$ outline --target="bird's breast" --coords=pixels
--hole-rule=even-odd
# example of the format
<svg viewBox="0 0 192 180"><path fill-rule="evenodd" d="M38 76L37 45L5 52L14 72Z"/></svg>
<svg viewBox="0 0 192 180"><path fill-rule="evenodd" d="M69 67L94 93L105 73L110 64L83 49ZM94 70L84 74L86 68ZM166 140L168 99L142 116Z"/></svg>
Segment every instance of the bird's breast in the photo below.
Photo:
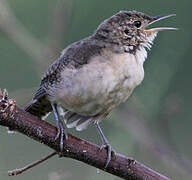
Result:
<svg viewBox="0 0 192 180"><path fill-rule="evenodd" d="M60 103L63 107L74 112L84 115L95 115L110 108L115 106L124 101L128 98L136 86L140 84L144 76L143 63L139 63L134 55L126 53L122 54L107 54L107 53L102 56L97 56L93 58L89 64L85 64L82 68L76 69L67 69L62 72L62 81L59 86L54 89L55 92L49 93L53 95L51 95L52 101L56 101Z"/></svg>
<svg viewBox="0 0 192 180"><path fill-rule="evenodd" d="M135 55L127 53L123 53L125 54L118 55L114 55L113 57L113 61L112 65L114 70L116 79L115 78L116 84L115 90L116 88L116 90L113 96L113 101L117 104L118 104L126 100L131 94L137 85L139 85L143 79L144 78L143 61L142 59L137 59L139 58Z"/></svg>

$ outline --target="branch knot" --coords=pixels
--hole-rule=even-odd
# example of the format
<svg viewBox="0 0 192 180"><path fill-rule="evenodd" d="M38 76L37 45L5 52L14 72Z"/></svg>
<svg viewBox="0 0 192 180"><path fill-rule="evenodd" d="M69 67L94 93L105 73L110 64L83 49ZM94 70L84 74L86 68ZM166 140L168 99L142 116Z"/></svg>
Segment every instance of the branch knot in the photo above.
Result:
<svg viewBox="0 0 192 180"><path fill-rule="evenodd" d="M4 114L4 116L12 115L14 111L14 107L16 106L16 101L12 99L8 99L8 93L6 89L4 89L3 94L0 88L0 114L1 114L5 113L9 108L9 113Z"/></svg>

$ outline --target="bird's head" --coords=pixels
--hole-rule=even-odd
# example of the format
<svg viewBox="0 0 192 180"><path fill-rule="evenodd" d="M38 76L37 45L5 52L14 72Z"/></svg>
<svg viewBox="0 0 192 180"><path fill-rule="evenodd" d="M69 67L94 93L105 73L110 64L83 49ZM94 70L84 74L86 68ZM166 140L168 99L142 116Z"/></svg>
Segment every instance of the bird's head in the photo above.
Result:
<svg viewBox="0 0 192 180"><path fill-rule="evenodd" d="M143 13L135 11L121 11L108 19L107 19L102 23L100 24L95 33L96 36L107 42L112 43L118 46L123 47L124 51L128 52L133 53L138 49L142 47L145 47L150 48L153 41L159 31L174 30L176 30L176 28L166 27L160 27L148 29L148 26L160 20L173 16L175 16L175 14L162 15L153 17L151 17Z"/></svg>

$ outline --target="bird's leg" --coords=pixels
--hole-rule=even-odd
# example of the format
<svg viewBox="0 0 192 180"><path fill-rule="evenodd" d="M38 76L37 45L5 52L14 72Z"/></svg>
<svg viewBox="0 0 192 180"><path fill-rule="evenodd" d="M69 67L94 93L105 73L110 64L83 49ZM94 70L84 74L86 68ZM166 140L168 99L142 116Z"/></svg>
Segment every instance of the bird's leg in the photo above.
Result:
<svg viewBox="0 0 192 180"><path fill-rule="evenodd" d="M55 138L56 141L60 136L60 149L62 152L63 148L63 140L65 137L65 141L68 137L68 136L63 124L64 123L60 120L57 108L57 105L53 103L51 103L51 104L53 111L54 114L56 119L57 133L56 137Z"/></svg>
<svg viewBox="0 0 192 180"><path fill-rule="evenodd" d="M107 160L105 166L105 168L107 168L110 161L111 161L111 157L112 153L116 153L112 150L112 148L104 134L105 133L103 133L98 121L95 123L95 127L97 128L99 134L102 141L102 144L100 148L102 150L104 148L108 149L107 150Z"/></svg>

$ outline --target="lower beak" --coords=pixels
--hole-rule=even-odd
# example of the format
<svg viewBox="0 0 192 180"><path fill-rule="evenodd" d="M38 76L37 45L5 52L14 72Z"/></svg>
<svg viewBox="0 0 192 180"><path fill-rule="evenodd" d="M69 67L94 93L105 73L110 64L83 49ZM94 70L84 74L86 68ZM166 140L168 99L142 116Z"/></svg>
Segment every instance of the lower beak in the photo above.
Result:
<svg viewBox="0 0 192 180"><path fill-rule="evenodd" d="M163 19L170 18L168 17L176 16L176 14L170 14L166 15L161 15L153 17L152 16L152 21L148 24L145 26L144 27L144 28L147 27L152 24ZM152 28L147 30L145 28L145 31L156 32L170 30L177 30L177 28L167 27L160 27L156 28Z"/></svg>

